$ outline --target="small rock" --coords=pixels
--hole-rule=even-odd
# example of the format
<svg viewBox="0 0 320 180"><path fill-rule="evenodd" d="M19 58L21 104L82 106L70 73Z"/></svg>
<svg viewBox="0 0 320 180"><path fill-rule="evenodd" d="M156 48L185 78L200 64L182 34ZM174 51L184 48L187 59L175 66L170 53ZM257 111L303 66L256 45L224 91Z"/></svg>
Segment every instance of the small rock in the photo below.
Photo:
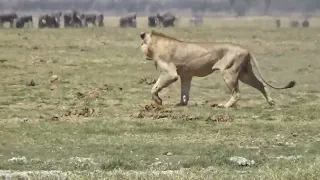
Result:
<svg viewBox="0 0 320 180"><path fill-rule="evenodd" d="M35 86L36 84L34 80L31 80L27 82L26 85L29 86Z"/></svg>
<svg viewBox="0 0 320 180"><path fill-rule="evenodd" d="M52 121L58 121L59 119L59 115L55 115L52 117Z"/></svg>
<svg viewBox="0 0 320 180"><path fill-rule="evenodd" d="M50 81L53 82L57 80L58 80L58 76L56 75L52 75Z"/></svg>
<svg viewBox="0 0 320 180"><path fill-rule="evenodd" d="M28 118L24 118L23 121L23 122L27 122L28 120Z"/></svg>
<svg viewBox="0 0 320 180"><path fill-rule="evenodd" d="M174 155L173 154L172 152L166 152L165 155L170 156Z"/></svg>
<svg viewBox="0 0 320 180"><path fill-rule="evenodd" d="M76 94L79 99L82 98L86 97L85 96L83 93L79 92L76 93Z"/></svg>
<svg viewBox="0 0 320 180"><path fill-rule="evenodd" d="M246 159L246 158L235 156L234 157L230 157L229 160L234 163L238 164L240 166L250 166L255 164L255 161Z"/></svg>
<svg viewBox="0 0 320 180"><path fill-rule="evenodd" d="M276 145L281 146L285 146L285 143L283 142L277 142Z"/></svg>

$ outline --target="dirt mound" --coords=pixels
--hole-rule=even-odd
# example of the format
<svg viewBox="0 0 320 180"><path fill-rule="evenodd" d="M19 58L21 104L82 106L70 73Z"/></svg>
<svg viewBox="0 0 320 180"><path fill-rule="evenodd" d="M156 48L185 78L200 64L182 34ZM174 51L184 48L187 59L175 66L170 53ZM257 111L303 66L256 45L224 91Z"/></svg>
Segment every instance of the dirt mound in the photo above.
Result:
<svg viewBox="0 0 320 180"><path fill-rule="evenodd" d="M199 116L188 115L182 114L184 113L175 112L171 109L167 109L163 106L161 106L154 104L148 104L150 105L146 105L142 108L135 114L134 113L133 117L138 118L147 118L158 119L167 118L171 119L188 120L197 120L203 118Z"/></svg>
<svg viewBox="0 0 320 180"><path fill-rule="evenodd" d="M139 80L138 83L139 84L144 84L151 85L156 83L156 80L155 79L147 78L143 78Z"/></svg>
<svg viewBox="0 0 320 180"><path fill-rule="evenodd" d="M233 120L234 119L230 116L226 114L221 115L221 114L219 115L213 115L207 118L206 121L213 122L232 122Z"/></svg>
<svg viewBox="0 0 320 180"><path fill-rule="evenodd" d="M51 120L54 121L77 121L79 117L90 117L94 116L95 112L96 112L95 109L87 107L73 107L65 111L59 115L59 114L54 115Z"/></svg>
<svg viewBox="0 0 320 180"><path fill-rule="evenodd" d="M66 111L63 115L64 116L75 116L79 117L80 116L87 117L92 116L95 111L93 108L84 107L80 107L78 108L72 108Z"/></svg>
<svg viewBox="0 0 320 180"><path fill-rule="evenodd" d="M103 85L103 86L85 93L79 92L76 93L77 98L79 98L79 99L87 97L92 98L97 98L101 96L104 92L108 92L112 91L116 89L116 87L106 84ZM117 88L121 91L122 89L121 87Z"/></svg>

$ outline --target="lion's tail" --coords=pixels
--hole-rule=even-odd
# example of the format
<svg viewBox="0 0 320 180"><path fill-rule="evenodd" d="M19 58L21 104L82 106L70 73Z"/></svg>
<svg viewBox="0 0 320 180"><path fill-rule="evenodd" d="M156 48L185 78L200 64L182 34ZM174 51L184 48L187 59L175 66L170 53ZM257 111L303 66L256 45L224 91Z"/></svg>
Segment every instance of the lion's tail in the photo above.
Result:
<svg viewBox="0 0 320 180"><path fill-rule="evenodd" d="M260 71L259 65L255 57L251 54L250 55L251 59L254 63L257 69L258 74L259 76L265 84L266 84L270 87L276 89L286 89L294 87L296 83L295 81L290 81L286 86L282 87L275 87L270 84L267 82L265 80L261 74L261 69Z"/></svg>

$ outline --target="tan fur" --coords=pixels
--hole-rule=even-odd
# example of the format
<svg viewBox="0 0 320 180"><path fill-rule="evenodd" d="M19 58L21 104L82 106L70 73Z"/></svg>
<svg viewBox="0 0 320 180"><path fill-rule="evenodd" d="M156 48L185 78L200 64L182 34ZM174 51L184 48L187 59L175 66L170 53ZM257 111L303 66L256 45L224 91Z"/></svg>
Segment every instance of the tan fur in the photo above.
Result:
<svg viewBox="0 0 320 180"><path fill-rule="evenodd" d="M141 46L141 51L147 56L147 60L152 60L161 71L160 77L151 90L152 98L157 104L162 104L162 101L158 94L161 90L177 80L180 76L181 82L181 96L179 105L187 105L193 76L200 77L206 76L217 70L220 71L228 88L231 90L232 96L226 103L220 103L217 107L231 107L240 99L240 95L238 82L239 80L255 88L261 92L270 105L274 105L274 102L267 92L265 84L275 89L285 89L295 87L295 81L292 81L287 85L283 87L274 87L264 80L261 74L258 63L249 50L237 44L228 42L190 42L177 39L155 31L149 33L142 32L140 35L142 41ZM258 75L262 80L262 82L254 75L251 63L254 63L257 68Z"/></svg>

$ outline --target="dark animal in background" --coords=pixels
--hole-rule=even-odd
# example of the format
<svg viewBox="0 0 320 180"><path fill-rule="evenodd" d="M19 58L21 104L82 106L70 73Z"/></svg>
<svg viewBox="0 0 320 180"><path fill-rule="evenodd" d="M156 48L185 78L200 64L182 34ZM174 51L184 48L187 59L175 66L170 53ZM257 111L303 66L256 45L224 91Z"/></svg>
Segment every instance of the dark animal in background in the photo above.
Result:
<svg viewBox="0 0 320 180"><path fill-rule="evenodd" d="M33 18L30 14L30 16L22 16L17 19L16 24L16 28L23 28L27 22L28 26L29 27L33 27Z"/></svg>
<svg viewBox="0 0 320 180"><path fill-rule="evenodd" d="M10 24L10 28L12 28L14 24L14 20L18 18L17 14L15 13L8 13L6 14L0 14L0 27L3 27L3 23L5 22L9 22Z"/></svg>
<svg viewBox="0 0 320 180"><path fill-rule="evenodd" d="M159 24L163 26L162 27L166 28L170 26L174 27L176 25L174 24L176 19L177 19L172 13L168 12L162 15L158 14L157 13L157 17L159 21Z"/></svg>
<svg viewBox="0 0 320 180"><path fill-rule="evenodd" d="M97 17L97 23L99 27L103 27L104 25L104 15L103 14L99 14Z"/></svg>
<svg viewBox="0 0 320 180"><path fill-rule="evenodd" d="M47 15L41 15L40 17L39 15L38 22L38 28L43 28L47 27L47 23L46 19Z"/></svg>
<svg viewBox="0 0 320 180"><path fill-rule="evenodd" d="M155 15L150 15L152 16L148 16L148 26L151 27L156 27L157 25L157 16Z"/></svg>
<svg viewBox="0 0 320 180"><path fill-rule="evenodd" d="M296 28L299 27L299 22L295 20L290 22L290 27Z"/></svg>
<svg viewBox="0 0 320 180"><path fill-rule="evenodd" d="M119 24L121 28L132 27L136 28L137 26L136 17L136 13L132 13L134 14L131 14L121 17L119 21Z"/></svg>
<svg viewBox="0 0 320 180"><path fill-rule="evenodd" d="M81 20L82 18L84 22L83 26L87 27L88 26L88 22L92 24L93 26L97 26L96 25L97 16L94 14L81 14L80 17Z"/></svg>
<svg viewBox="0 0 320 180"><path fill-rule="evenodd" d="M50 16L54 17L55 18L56 18L57 23L58 21L59 28L61 24L62 14L61 12L54 12L53 14L52 12Z"/></svg>
<svg viewBox="0 0 320 180"><path fill-rule="evenodd" d="M71 27L71 24L72 14L64 14L63 16L64 22L64 26L67 27Z"/></svg>
<svg viewBox="0 0 320 180"><path fill-rule="evenodd" d="M277 19L276 22L276 27L279 28L281 27L281 23L280 19Z"/></svg>
<svg viewBox="0 0 320 180"><path fill-rule="evenodd" d="M308 20L304 20L302 23L302 27L307 28L311 25L310 24Z"/></svg>
<svg viewBox="0 0 320 180"><path fill-rule="evenodd" d="M44 27L51 28L59 28L60 25L59 24L57 17L55 17L51 15L45 14L47 15L43 15L39 17L38 24L38 28L46 28Z"/></svg>
<svg viewBox="0 0 320 180"><path fill-rule="evenodd" d="M64 23L65 27L81 27L85 24L84 21L85 21L83 17L81 20L81 17L77 11L74 10L70 13L64 14L63 19L64 17Z"/></svg>

